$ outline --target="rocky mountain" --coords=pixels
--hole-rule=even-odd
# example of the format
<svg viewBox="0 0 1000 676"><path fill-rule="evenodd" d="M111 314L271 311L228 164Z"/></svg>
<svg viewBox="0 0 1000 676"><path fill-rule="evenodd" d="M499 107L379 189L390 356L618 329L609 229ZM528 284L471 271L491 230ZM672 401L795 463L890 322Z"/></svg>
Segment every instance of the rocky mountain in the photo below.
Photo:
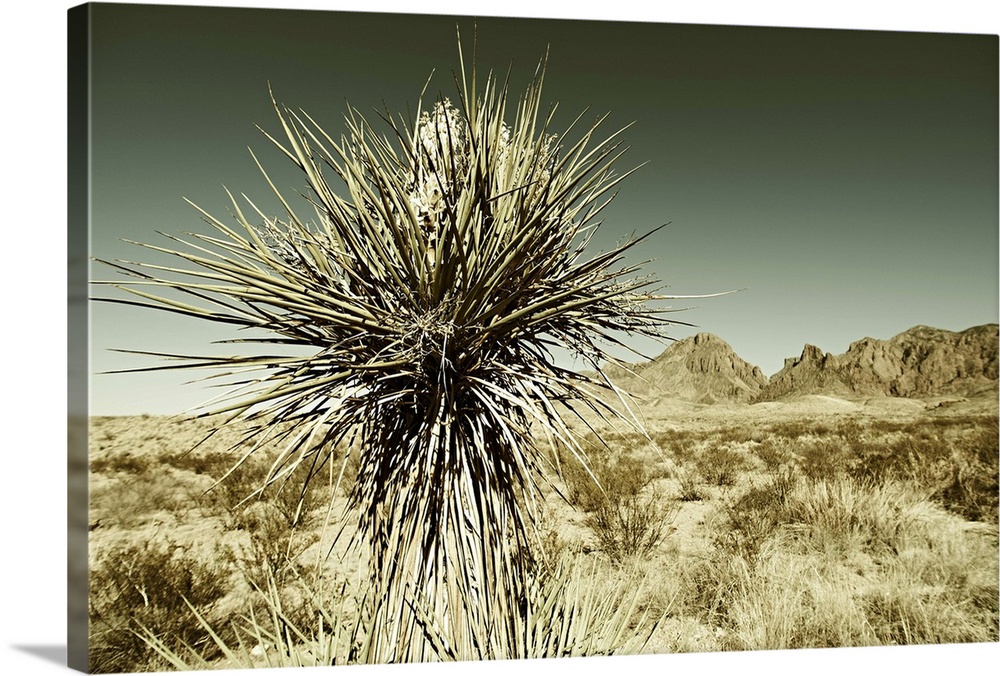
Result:
<svg viewBox="0 0 1000 676"><path fill-rule="evenodd" d="M851 344L845 354L833 355L807 344L799 357L787 359L781 371L772 376L753 401L765 401L806 394L823 394L847 397L872 396L917 397L947 394L971 394L996 386L998 378L998 324L988 324L957 332L922 326L917 326L887 340L864 338Z"/></svg>
<svg viewBox="0 0 1000 676"><path fill-rule="evenodd" d="M767 378L759 368L741 359L725 341L711 334L701 333L672 343L662 354L649 362L631 367L632 374L618 367L609 367L606 372L616 384L633 394L642 397L671 397L700 403L735 402L748 402L757 397L767 383Z"/></svg>
<svg viewBox="0 0 1000 676"><path fill-rule="evenodd" d="M947 395L972 395L997 387L1000 346L1000 327L994 323L955 332L918 325L885 341L867 337L852 343L844 354L834 355L807 344L799 357L786 359L783 369L769 378L757 367L740 358L724 340L707 332L674 342L653 360L624 369L610 365L605 371L617 385L642 399L671 398L700 403L738 402L753 403L809 395L826 395L849 399L868 397L901 397L914 398Z"/></svg>

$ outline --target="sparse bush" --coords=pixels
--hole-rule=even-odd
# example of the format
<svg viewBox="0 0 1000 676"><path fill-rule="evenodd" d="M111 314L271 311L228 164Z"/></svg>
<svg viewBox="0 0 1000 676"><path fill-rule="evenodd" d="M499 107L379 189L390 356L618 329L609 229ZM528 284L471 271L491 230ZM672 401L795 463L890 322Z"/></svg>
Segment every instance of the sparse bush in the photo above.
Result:
<svg viewBox="0 0 1000 676"><path fill-rule="evenodd" d="M725 503L725 511L727 528L716 534L715 541L716 546L726 551L738 554L749 560L753 560L757 555L761 546L787 518L785 513L787 494L775 480L765 484L752 487L736 499Z"/></svg>
<svg viewBox="0 0 1000 676"><path fill-rule="evenodd" d="M570 502L580 509L588 513L586 523L595 535L602 550L615 562L633 556L648 555L661 541L677 509L664 504L664 497L657 491L649 489L655 477L645 462L627 453L610 454L593 444L587 457L592 476L582 466L570 464L564 474Z"/></svg>
<svg viewBox="0 0 1000 676"><path fill-rule="evenodd" d="M657 492L652 492L645 496L635 495L622 497L616 500L607 500L588 516L587 523L596 535L601 549L614 561L619 562L634 556L646 556L659 545L678 510L675 505L664 505L663 496Z"/></svg>
<svg viewBox="0 0 1000 676"><path fill-rule="evenodd" d="M1000 483L997 478L1000 473L1000 446L998 442L997 419L992 419L981 426L967 438L956 444L952 460L951 472L935 495L946 507L968 519L997 525L998 520L998 498L1000 494Z"/></svg>
<svg viewBox="0 0 1000 676"><path fill-rule="evenodd" d="M163 667L156 654L141 637L150 631L175 649L186 645L206 657L218 652L204 628L190 612L188 602L202 613L210 613L212 606L229 590L231 571L218 562L222 557L205 560L189 553L169 542L157 541L130 545L107 553L92 566L90 577L90 669L98 673L155 670Z"/></svg>
<svg viewBox="0 0 1000 676"><path fill-rule="evenodd" d="M707 483L718 486L735 486L740 476L748 468L744 456L729 447L714 445L709 448L700 455L695 463L699 471Z"/></svg>
<svg viewBox="0 0 1000 676"><path fill-rule="evenodd" d="M808 478L815 481L832 480L847 473L849 457L848 451L838 438L821 438L802 443L796 448L797 462L802 474Z"/></svg>
<svg viewBox="0 0 1000 676"><path fill-rule="evenodd" d="M794 462L794 456L789 450L787 444L780 444L771 439L766 439L753 448L753 453L763 462L765 471L771 474L776 473L789 466Z"/></svg>
<svg viewBox="0 0 1000 676"><path fill-rule="evenodd" d="M242 549L237 553L237 562L250 583L261 588L269 577L274 579L280 584L305 572L305 567L298 561L299 555L318 539L318 534L301 532L290 524L282 510L271 501L255 501L242 510L232 524L234 528L246 532L249 542L248 548Z"/></svg>
<svg viewBox="0 0 1000 676"><path fill-rule="evenodd" d="M541 522L539 526L539 536L538 541L533 547L525 547L521 553L521 559L526 569L538 580L546 580L556 569L560 561L565 560L572 555L579 554L583 547L581 543L569 543L560 533L557 526L548 518L548 511L543 509Z"/></svg>
<svg viewBox="0 0 1000 676"><path fill-rule="evenodd" d="M179 470L188 471L201 475L207 475L213 478L222 477L233 465L233 458L231 454L218 452L204 453L192 451L185 452L168 452L161 457L161 462Z"/></svg>
<svg viewBox="0 0 1000 676"><path fill-rule="evenodd" d="M814 429L814 425L797 420L791 421L783 421L769 425L767 430L771 435L780 439L793 440L813 434Z"/></svg>
<svg viewBox="0 0 1000 676"><path fill-rule="evenodd" d="M761 432L752 427L728 425L715 432L719 445L735 445L744 444L760 438Z"/></svg>
<svg viewBox="0 0 1000 676"><path fill-rule="evenodd" d="M591 512L596 510L608 500L616 501L623 497L637 495L653 481L653 476L646 463L630 453L611 451L596 443L588 446L586 459L587 467L575 462L563 462L563 476L568 492L567 499L577 507L585 511Z"/></svg>
<svg viewBox="0 0 1000 676"><path fill-rule="evenodd" d="M298 465L284 480L268 485L271 466L268 460L261 456L252 456L233 468L231 459L217 475L218 484L211 488L206 497L220 505L234 520L239 521L241 513L255 503L266 501L280 514L287 527L299 526L316 509L332 497L329 490L324 491L323 482L305 481L306 476L312 471L309 465Z"/></svg>
<svg viewBox="0 0 1000 676"><path fill-rule="evenodd" d="M889 481L904 481L932 495L940 504L970 520L996 522L998 486L998 462L997 419L991 416L983 417L964 416L952 418L931 418L905 424L891 421L872 421L865 434L856 431L843 438L849 450L843 464L847 474L857 479L877 484Z"/></svg>
<svg viewBox="0 0 1000 676"><path fill-rule="evenodd" d="M91 459L89 465L91 473L111 473L118 472L136 475L142 474L148 470L150 463L150 459L128 452L123 453L111 453L102 458Z"/></svg>
<svg viewBox="0 0 1000 676"><path fill-rule="evenodd" d="M659 431L652 435L653 442L661 449L670 453L677 462L686 463L692 460L695 454L699 439L695 432L689 430L668 428Z"/></svg>
<svg viewBox="0 0 1000 676"><path fill-rule="evenodd" d="M113 523L123 528L134 528L164 517L172 517L189 509L198 502L198 490L170 471L160 472L148 470L140 475L117 476L113 480L92 489L90 496L91 505L101 505L101 520L108 524Z"/></svg>
<svg viewBox="0 0 1000 676"><path fill-rule="evenodd" d="M680 492L679 496L680 500L685 502L700 501L706 497L700 487L697 474L686 468L681 468L677 473L677 478L679 485Z"/></svg>

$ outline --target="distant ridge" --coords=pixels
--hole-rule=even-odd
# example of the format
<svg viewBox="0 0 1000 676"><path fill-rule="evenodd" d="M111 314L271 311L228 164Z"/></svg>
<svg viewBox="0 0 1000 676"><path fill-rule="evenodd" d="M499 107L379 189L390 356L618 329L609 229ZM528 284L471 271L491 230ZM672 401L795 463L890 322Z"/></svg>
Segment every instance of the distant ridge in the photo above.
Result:
<svg viewBox="0 0 1000 676"><path fill-rule="evenodd" d="M808 394L821 394L852 397L864 396L921 397L949 394L969 395L996 386L998 378L998 324L988 324L955 332L924 326L916 326L887 340L880 340L867 337L852 343L844 354L832 355L807 344L798 358L786 359L784 367L770 379L754 401L767 401Z"/></svg>
<svg viewBox="0 0 1000 676"><path fill-rule="evenodd" d="M824 395L844 398L879 397L919 398L946 395L974 395L997 387L1000 350L1000 325L987 324L956 332L924 326L916 326L887 340L863 338L851 344L845 354L833 355L807 343L799 357L786 359L783 369L769 378L757 367L740 358L724 340L707 332L674 342L652 361L624 368L609 365L605 370L614 383L628 392L644 399L672 398L699 403L752 403L815 395Z"/></svg>

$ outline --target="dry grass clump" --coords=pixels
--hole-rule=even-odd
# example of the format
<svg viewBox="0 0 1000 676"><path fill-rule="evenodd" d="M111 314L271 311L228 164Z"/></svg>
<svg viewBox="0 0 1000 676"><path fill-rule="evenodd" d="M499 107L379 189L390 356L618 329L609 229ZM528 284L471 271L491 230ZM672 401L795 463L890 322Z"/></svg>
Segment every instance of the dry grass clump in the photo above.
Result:
<svg viewBox="0 0 1000 676"><path fill-rule="evenodd" d="M676 470L675 475L678 486L678 497L683 502L694 502L706 499L706 492L702 490L699 475L695 472L688 468L682 467Z"/></svg>
<svg viewBox="0 0 1000 676"><path fill-rule="evenodd" d="M968 525L898 481L874 485L847 477L828 480L802 477L790 484L772 483L749 491L727 507L730 529L720 535L715 556L694 576L695 604L700 605L726 633L726 647L734 649L768 649L981 641L996 640L998 627L996 533L988 528Z"/></svg>

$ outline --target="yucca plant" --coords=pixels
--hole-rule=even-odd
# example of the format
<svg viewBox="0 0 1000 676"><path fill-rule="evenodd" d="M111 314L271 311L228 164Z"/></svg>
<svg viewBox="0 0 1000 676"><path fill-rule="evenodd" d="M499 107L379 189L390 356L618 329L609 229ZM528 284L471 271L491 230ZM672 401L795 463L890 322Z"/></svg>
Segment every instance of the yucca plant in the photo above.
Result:
<svg viewBox="0 0 1000 676"><path fill-rule="evenodd" d="M523 615L531 593L523 553L531 545L547 450L562 445L584 463L570 420L587 412L628 419L627 400L601 372L625 336L665 337L666 309L650 303L668 298L623 255L646 237L633 237L606 251L591 253L590 243L624 173L612 171L623 152L622 129L600 138L604 116L585 126L582 113L563 133L552 132L556 108L541 110L544 59L522 99L510 105L508 82L490 75L479 90L474 66L467 70L459 48L458 105L441 96L413 119L382 115L383 134L352 108L339 137L327 133L308 115L274 103L284 139L265 134L305 175L313 221L300 216L268 178L285 214L271 217L248 200L244 208L231 196L235 228L199 209L216 233L169 237L172 245L140 245L182 260L177 266L121 261L110 263L137 280L113 285L133 295L109 300L265 332L243 342L309 348L309 354L258 353L224 357L148 353L177 362L138 370L205 367L230 378L231 389L207 406L204 414L220 414L220 425L248 421L244 457L271 445L278 449L267 483L282 482L304 463L313 475L345 447L360 453L349 499L370 563L380 660L426 660L436 654L425 632L430 617L467 658L506 657L502 647L523 644ZM594 375L586 376L556 361L559 348L583 360ZM596 396L601 388L618 394L615 406Z"/></svg>

